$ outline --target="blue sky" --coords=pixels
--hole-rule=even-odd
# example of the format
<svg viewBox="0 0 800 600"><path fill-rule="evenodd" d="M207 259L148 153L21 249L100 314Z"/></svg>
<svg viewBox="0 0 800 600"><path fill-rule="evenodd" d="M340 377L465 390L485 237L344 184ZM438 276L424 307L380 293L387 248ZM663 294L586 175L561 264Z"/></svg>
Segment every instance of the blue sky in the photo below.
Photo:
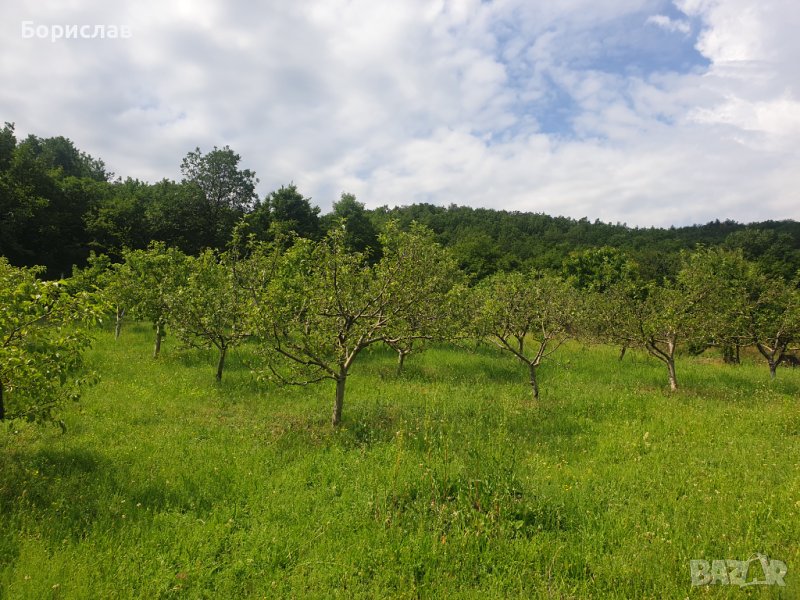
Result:
<svg viewBox="0 0 800 600"><path fill-rule="evenodd" d="M664 2L655 7L623 15L600 25L590 26L588 31L572 31L555 27L548 32L553 34L554 43L564 48L558 65L572 72L601 72L617 76L622 79L633 78L645 79L659 73L690 73L708 69L709 61L695 48L700 27L695 20L682 13L670 2ZM529 115L537 119L541 131L565 138L576 136L571 120L580 115L581 109L568 90L554 77L545 72L541 75L546 79L547 93L540 99L533 102L520 101L515 111L520 118ZM498 35L498 50L495 58L503 64L509 75L509 87L523 89L527 81L537 70L536 62L518 57L510 59L505 50L521 43L529 46L536 44L537 38L529 38L510 23L505 23ZM579 43L570 43L573 36Z"/></svg>
<svg viewBox="0 0 800 600"><path fill-rule="evenodd" d="M678 225L730 218L743 221L800 217L800 67L800 5L791 0L566 0L557 2L522 0L314 0L260 3L214 0L28 2L10 0L0 31L0 78L13 84L0 87L0 118L16 123L18 134L66 135L85 151L104 159L114 172L150 181L179 177L180 160L189 150L230 144L259 176L261 195L291 181L325 210L346 190L371 207L425 201L538 212L646 226ZM51 40L21 36L23 21L41 25L117 25L131 28L131 38Z"/></svg>

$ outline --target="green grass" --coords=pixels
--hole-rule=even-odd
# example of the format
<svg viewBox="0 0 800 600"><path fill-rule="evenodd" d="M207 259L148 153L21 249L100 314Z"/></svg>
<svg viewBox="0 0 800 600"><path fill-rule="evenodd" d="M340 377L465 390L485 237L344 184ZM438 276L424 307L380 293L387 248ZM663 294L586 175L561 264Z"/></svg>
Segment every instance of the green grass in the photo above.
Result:
<svg viewBox="0 0 800 600"><path fill-rule="evenodd" d="M393 353L379 348L360 357L349 380L342 427L334 432L329 424L333 385L281 388L253 382L248 347L232 352L222 385L213 383L214 355L179 352L168 337L161 359L151 360L149 328L132 325L115 344L111 333L101 332L90 358L103 380L62 413L69 431L18 424L0 431L0 598L593 598L800 598L800 371L781 369L777 380L770 383L766 366L753 360L734 368L709 358L679 360L681 391L666 392L666 369L635 351L618 363L616 349L569 346L541 369L542 398L532 406L524 368L509 357L484 348L474 353L443 347L407 359L405 375L396 378ZM689 559L746 559L760 551L789 565L785 588L691 587Z"/></svg>

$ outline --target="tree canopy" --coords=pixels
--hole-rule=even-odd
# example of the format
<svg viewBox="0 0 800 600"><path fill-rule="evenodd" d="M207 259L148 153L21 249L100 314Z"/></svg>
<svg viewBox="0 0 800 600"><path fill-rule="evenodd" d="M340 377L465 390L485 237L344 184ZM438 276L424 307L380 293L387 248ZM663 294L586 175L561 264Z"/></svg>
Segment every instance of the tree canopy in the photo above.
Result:
<svg viewBox="0 0 800 600"><path fill-rule="evenodd" d="M77 399L82 387L92 380L92 374L83 371L83 353L90 346L91 336L84 324L100 317L103 308L91 293L83 291L70 292L62 281L40 281L41 269L15 268L0 256L0 366L0 420L25 419L32 421L44 421L53 419L53 411L62 400Z"/></svg>

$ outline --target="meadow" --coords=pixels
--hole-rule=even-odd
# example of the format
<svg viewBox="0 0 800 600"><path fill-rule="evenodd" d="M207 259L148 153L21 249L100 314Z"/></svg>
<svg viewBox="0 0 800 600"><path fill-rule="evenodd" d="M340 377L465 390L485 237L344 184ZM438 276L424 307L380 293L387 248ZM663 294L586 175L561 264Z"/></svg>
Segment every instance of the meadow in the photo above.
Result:
<svg viewBox="0 0 800 600"><path fill-rule="evenodd" d="M87 359L102 377L78 403L63 408L67 430L20 423L0 430L0 599L82 598L800 598L800 369L781 368L774 382L758 357L746 355L742 366L726 366L713 354L678 359L679 392L668 392L664 365L634 350L618 361L618 348L570 344L540 368L541 401L532 404L524 366L490 348L466 350L441 345L407 359L404 374L396 375L395 354L381 346L360 356L349 379L342 426L331 428L332 382L297 388L256 382L249 367L255 356L247 345L231 352L222 384L214 383L214 354L180 350L169 336L158 361L150 358L152 330L133 323L116 343L111 331L101 331ZM787 563L786 587L691 586L690 559L747 559L759 552Z"/></svg>

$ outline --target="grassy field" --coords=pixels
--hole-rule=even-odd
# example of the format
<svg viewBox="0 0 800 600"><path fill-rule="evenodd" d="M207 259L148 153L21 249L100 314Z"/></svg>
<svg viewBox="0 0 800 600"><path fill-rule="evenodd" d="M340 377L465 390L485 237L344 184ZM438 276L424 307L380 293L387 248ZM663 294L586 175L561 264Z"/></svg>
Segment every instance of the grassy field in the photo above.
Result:
<svg viewBox="0 0 800 600"><path fill-rule="evenodd" d="M68 431L20 424L0 432L0 598L550 598L800 598L800 370L782 369L774 383L760 361L729 368L713 357L679 360L680 392L668 393L663 365L632 351L619 363L616 349L571 345L541 370L542 399L537 407L530 403L525 370L510 357L485 349L472 353L441 347L408 359L405 374L397 378L393 354L381 348L361 356L349 381L342 428L334 432L329 424L333 385L283 389L253 382L247 348L232 352L223 384L213 384L214 356L178 351L169 337L159 361L149 358L151 329L132 325L115 344L111 333L101 332L89 358L103 378L78 404L64 408ZM747 559L759 551L787 563L786 587L691 586L689 559Z"/></svg>

